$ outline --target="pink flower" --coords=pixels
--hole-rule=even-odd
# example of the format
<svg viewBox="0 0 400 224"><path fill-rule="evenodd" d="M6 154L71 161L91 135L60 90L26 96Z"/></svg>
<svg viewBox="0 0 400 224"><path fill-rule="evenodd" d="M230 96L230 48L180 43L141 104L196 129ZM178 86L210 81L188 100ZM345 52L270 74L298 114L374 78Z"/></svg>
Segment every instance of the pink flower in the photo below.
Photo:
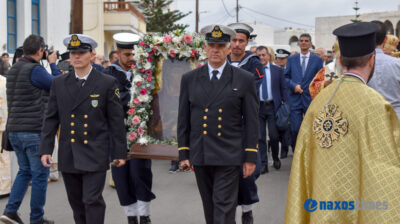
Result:
<svg viewBox="0 0 400 224"><path fill-rule="evenodd" d="M175 52L173 51L175 50L170 50L170 56L173 58L177 57L176 56Z"/></svg>
<svg viewBox="0 0 400 224"><path fill-rule="evenodd" d="M141 121L139 115L138 117L137 115L133 117L132 120L132 125L138 125L140 122Z"/></svg>
<svg viewBox="0 0 400 224"><path fill-rule="evenodd" d="M140 94L142 95L146 95L148 91L146 91L148 90L144 88L140 90Z"/></svg>
<svg viewBox="0 0 400 224"><path fill-rule="evenodd" d="M128 114L132 115L133 114L135 113L135 109L133 107L128 110Z"/></svg>
<svg viewBox="0 0 400 224"><path fill-rule="evenodd" d="M131 141L135 141L137 138L137 133L133 132L130 134L129 133L128 139Z"/></svg>
<svg viewBox="0 0 400 224"><path fill-rule="evenodd" d="M146 44L142 41L138 44L141 46L145 46Z"/></svg>
<svg viewBox="0 0 400 224"><path fill-rule="evenodd" d="M144 73L145 71L145 67L144 69L143 67L139 69L140 74L141 73Z"/></svg>
<svg viewBox="0 0 400 224"><path fill-rule="evenodd" d="M150 57L148 57L147 60L149 63L152 63L152 58Z"/></svg>
<svg viewBox="0 0 400 224"><path fill-rule="evenodd" d="M189 35L185 35L183 38L183 39L186 44L190 44L193 40L193 37Z"/></svg>
<svg viewBox="0 0 400 224"><path fill-rule="evenodd" d="M152 80L150 76L148 76L147 79L148 82L152 82L150 81Z"/></svg>
<svg viewBox="0 0 400 224"><path fill-rule="evenodd" d="M159 45L155 45L152 50L154 53L157 52L157 47L159 47Z"/></svg>
<svg viewBox="0 0 400 224"><path fill-rule="evenodd" d="M146 132L141 128L139 126L138 130L138 134L141 135L142 135Z"/></svg>
<svg viewBox="0 0 400 224"><path fill-rule="evenodd" d="M135 64L132 64L131 67L133 69L137 68L136 67Z"/></svg>
<svg viewBox="0 0 400 224"><path fill-rule="evenodd" d="M137 97L136 99L135 97L134 102L135 105L139 105L141 103L139 99Z"/></svg>
<svg viewBox="0 0 400 224"><path fill-rule="evenodd" d="M139 87L141 84L141 82L137 82L136 85Z"/></svg>
<svg viewBox="0 0 400 224"><path fill-rule="evenodd" d="M148 53L150 57L154 56L154 51L153 50ZM154 48L153 47L153 49L154 49Z"/></svg>
<svg viewBox="0 0 400 224"><path fill-rule="evenodd" d="M191 53L190 57L195 57L195 54Z"/></svg>
<svg viewBox="0 0 400 224"><path fill-rule="evenodd" d="M163 38L163 42L166 43L171 43L172 39L171 35L167 35Z"/></svg>
<svg viewBox="0 0 400 224"><path fill-rule="evenodd" d="M145 72L147 76L151 76L152 75L152 71L150 70L146 70L146 72Z"/></svg>
<svg viewBox="0 0 400 224"><path fill-rule="evenodd" d="M194 54L198 53L196 49L192 49L191 51L193 55Z"/></svg>

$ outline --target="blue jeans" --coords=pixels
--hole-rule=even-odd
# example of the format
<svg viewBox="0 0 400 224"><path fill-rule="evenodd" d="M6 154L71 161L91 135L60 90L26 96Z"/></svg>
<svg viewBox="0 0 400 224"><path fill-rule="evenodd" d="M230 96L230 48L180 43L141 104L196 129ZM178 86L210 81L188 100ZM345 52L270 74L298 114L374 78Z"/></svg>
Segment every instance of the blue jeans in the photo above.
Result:
<svg viewBox="0 0 400 224"><path fill-rule="evenodd" d="M42 219L44 212L43 208L46 200L46 193L49 174L49 168L44 167L41 162L39 152L39 148L41 137L40 132L9 132L9 138L10 142L16 154L18 160L19 170L14 183L13 184L8 203L5 209L8 212L14 212L18 211L28 187L30 181L32 181L32 185L30 207L31 207L30 222L36 222Z"/></svg>

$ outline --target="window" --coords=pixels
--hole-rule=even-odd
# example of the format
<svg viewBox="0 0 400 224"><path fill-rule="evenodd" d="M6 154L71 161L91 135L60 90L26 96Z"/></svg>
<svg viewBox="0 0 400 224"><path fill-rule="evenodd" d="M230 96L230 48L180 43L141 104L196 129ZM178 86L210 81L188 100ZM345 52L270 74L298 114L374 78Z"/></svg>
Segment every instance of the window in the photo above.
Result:
<svg viewBox="0 0 400 224"><path fill-rule="evenodd" d="M39 0L32 0L32 34L39 35L40 35L40 13Z"/></svg>
<svg viewBox="0 0 400 224"><path fill-rule="evenodd" d="M7 51L10 53L14 53L16 48L17 42L17 24L16 5L16 0L7 0Z"/></svg>

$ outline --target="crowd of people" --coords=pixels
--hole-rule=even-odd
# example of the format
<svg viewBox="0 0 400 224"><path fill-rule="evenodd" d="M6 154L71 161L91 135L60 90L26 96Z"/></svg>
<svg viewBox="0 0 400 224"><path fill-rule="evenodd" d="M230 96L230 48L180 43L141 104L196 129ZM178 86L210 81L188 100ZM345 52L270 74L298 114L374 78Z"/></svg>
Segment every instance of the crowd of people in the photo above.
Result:
<svg viewBox="0 0 400 224"><path fill-rule="evenodd" d="M208 25L200 31L205 37L204 49L208 57L207 64L184 74L181 79L177 128L179 163L173 163L172 171L193 169L203 205L206 224L235 224L236 207L241 206L241 224L254 224L253 207L259 200L256 181L259 176L269 172L268 151L271 151L272 167L279 171L282 159L288 158L289 146L294 153L286 205L285 223L392 223L400 218L400 200L398 193L400 186L400 60L393 56L399 40L387 34L386 26L378 21L345 24L334 31L337 39L330 51L320 48L314 50L311 36L304 32L299 39L299 53L265 46L253 46L247 51L249 40L255 36L252 27L241 22L227 25ZM11 189L11 181L7 182L8 192L1 186L0 193L9 193L9 199L0 221L7 223L23 223L17 212L29 185L31 185L31 204L30 223L46 224L55 222L44 218L47 183L58 180L58 170L62 175L75 223L104 223L105 202L102 196L107 172L110 166L116 192L129 224L151 224L150 203L155 197L152 188L151 159L127 159L126 119L131 99L133 50L140 37L134 34L120 33L113 36L118 50L110 52L108 60L95 52L98 43L88 35L70 34L63 41L68 51L58 58L57 52L48 52L43 38L35 35L28 36L10 66L8 53L4 53L0 62L0 112L3 149L15 151L19 168ZM363 200L375 203L373 208L347 211L326 211L314 203L330 201L340 202ZM44 57L48 60L51 74L39 63Z"/></svg>

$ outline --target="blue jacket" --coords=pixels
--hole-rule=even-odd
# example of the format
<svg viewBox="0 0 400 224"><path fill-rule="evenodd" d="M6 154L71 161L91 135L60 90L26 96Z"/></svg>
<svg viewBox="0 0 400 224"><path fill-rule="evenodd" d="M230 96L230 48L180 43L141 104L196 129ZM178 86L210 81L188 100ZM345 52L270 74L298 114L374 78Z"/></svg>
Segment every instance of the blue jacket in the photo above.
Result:
<svg viewBox="0 0 400 224"><path fill-rule="evenodd" d="M282 68L278 66L270 64L271 84L271 88L272 96L274 104L274 108L275 112L277 111L279 107L282 102L287 102L288 100L288 94L287 86L283 72L284 72ZM266 77L264 75L263 81Z"/></svg>
<svg viewBox="0 0 400 224"><path fill-rule="evenodd" d="M311 102L311 97L309 91L309 86L311 82L319 70L323 67L322 60L320 57L310 52L310 57L307 65L304 77L303 78L300 62L300 54L296 54L289 57L284 74L285 74L286 81L289 89L289 102L291 110L298 109L302 109L306 110ZM300 84L303 90L303 94L295 93L294 90L296 85Z"/></svg>

